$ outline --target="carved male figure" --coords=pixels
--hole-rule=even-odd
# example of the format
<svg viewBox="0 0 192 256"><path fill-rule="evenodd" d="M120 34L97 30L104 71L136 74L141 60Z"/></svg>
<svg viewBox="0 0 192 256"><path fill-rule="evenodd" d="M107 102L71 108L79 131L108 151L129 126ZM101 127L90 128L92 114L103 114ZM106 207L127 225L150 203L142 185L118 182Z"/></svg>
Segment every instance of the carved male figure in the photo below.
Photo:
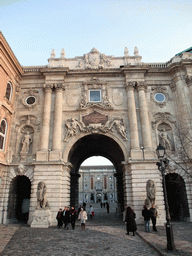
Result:
<svg viewBox="0 0 192 256"><path fill-rule="evenodd" d="M28 153L29 151L29 147L32 142L32 139L30 133L29 135L29 131L27 131L27 134L25 134L21 142L22 144L21 154L22 153Z"/></svg>

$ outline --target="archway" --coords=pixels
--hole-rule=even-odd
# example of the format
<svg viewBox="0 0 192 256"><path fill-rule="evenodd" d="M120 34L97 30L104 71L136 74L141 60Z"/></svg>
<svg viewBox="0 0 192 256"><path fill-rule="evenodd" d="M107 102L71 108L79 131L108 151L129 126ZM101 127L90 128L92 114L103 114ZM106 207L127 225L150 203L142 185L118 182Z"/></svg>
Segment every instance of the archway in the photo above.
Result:
<svg viewBox="0 0 192 256"><path fill-rule="evenodd" d="M173 220L183 220L187 217L189 217L189 210L187 197L185 183L182 177L179 175L175 173L170 173L165 176L167 193L168 199L169 208L172 221Z"/></svg>
<svg viewBox="0 0 192 256"><path fill-rule="evenodd" d="M92 134L83 137L76 142L72 147L69 153L68 162L72 163L73 167L71 171L71 185L70 204L76 207L78 206L78 195L79 187L78 183L79 173L79 168L82 162L86 159L92 156L101 156L105 157L110 160L113 164L116 170L117 190L117 199L118 203L122 211L124 208L123 177L122 162L125 161L125 157L123 151L118 143L113 139L107 136L99 134Z"/></svg>
<svg viewBox="0 0 192 256"><path fill-rule="evenodd" d="M29 213L30 196L31 192L31 183L28 177L24 176L17 176L11 181L9 193L8 213L8 219L23 221L27 222Z"/></svg>

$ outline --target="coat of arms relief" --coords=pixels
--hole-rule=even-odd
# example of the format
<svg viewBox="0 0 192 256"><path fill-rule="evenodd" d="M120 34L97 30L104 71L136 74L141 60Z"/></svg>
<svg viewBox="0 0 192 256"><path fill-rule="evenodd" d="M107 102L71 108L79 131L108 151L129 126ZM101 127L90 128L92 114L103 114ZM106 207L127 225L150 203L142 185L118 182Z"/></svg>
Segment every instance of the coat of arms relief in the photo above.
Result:
<svg viewBox="0 0 192 256"><path fill-rule="evenodd" d="M95 48L94 48L87 54L85 54L83 59L78 62L77 68L95 69L103 69L103 68L112 66L110 58L105 55L106 54L102 54Z"/></svg>

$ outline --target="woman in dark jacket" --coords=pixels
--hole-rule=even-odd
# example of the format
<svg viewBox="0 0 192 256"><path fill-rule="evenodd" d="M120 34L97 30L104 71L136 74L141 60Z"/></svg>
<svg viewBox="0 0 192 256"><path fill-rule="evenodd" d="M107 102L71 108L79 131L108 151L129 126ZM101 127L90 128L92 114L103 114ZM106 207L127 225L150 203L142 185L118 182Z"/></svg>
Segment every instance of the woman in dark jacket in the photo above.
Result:
<svg viewBox="0 0 192 256"><path fill-rule="evenodd" d="M63 224L63 218L62 213L63 213L61 208L60 208L58 213L57 214L56 218L58 222L58 227L60 228Z"/></svg>
<svg viewBox="0 0 192 256"><path fill-rule="evenodd" d="M136 215L132 209L130 208L132 207L127 207L125 219L125 221L127 224L127 235L129 235L129 232L133 232L133 236L135 236L135 232L137 229L136 223L135 221Z"/></svg>

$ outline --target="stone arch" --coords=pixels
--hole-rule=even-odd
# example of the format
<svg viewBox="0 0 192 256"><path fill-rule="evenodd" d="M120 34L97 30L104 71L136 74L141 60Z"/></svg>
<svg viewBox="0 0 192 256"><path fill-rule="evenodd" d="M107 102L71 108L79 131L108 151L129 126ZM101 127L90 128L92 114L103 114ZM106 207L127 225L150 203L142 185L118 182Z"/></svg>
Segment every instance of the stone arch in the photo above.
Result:
<svg viewBox="0 0 192 256"><path fill-rule="evenodd" d="M81 133L82 134L78 134L76 137L72 137L66 144L65 148L63 152L63 161L65 162L69 162L69 154L71 150L71 149L76 142L82 138L89 135L92 135L92 133L87 133L86 135ZM113 134L108 133L103 135L104 134L98 133L96 133L107 137L108 137L115 141L118 144L122 151L124 155L125 159L124 161L128 161L129 152L128 151L125 145L126 144L122 142L124 141L117 136ZM110 161L112 160L110 159L109 159ZM83 162L85 159L82 161Z"/></svg>
<svg viewBox="0 0 192 256"><path fill-rule="evenodd" d="M8 178L8 206L7 217L10 221L13 220L17 220L27 221L28 219L30 202L31 194L31 190L33 178L33 174L32 170L26 170L25 166L21 165L16 168L17 169L12 169L9 171Z"/></svg>
<svg viewBox="0 0 192 256"><path fill-rule="evenodd" d="M172 221L173 220L183 220L189 217L189 207L188 203L186 187L186 183L183 177L177 173L175 172L173 173L169 173L165 175L167 193L169 208Z"/></svg>
<svg viewBox="0 0 192 256"><path fill-rule="evenodd" d="M68 153L65 159L65 162L70 162L72 167L70 171L71 181L70 185L71 189L70 196L70 201L71 205L78 206L78 196L79 186L78 180L79 174L78 174L81 163L86 159L90 157L99 155L108 158L113 164L116 170L117 192L118 202L123 209L124 205L124 192L123 175L123 171L122 162L126 161L128 156L126 151L124 147L122 149L120 144L114 138L114 137L96 133L97 134L89 134L85 136L82 136L77 140L70 145L70 152L68 149Z"/></svg>

